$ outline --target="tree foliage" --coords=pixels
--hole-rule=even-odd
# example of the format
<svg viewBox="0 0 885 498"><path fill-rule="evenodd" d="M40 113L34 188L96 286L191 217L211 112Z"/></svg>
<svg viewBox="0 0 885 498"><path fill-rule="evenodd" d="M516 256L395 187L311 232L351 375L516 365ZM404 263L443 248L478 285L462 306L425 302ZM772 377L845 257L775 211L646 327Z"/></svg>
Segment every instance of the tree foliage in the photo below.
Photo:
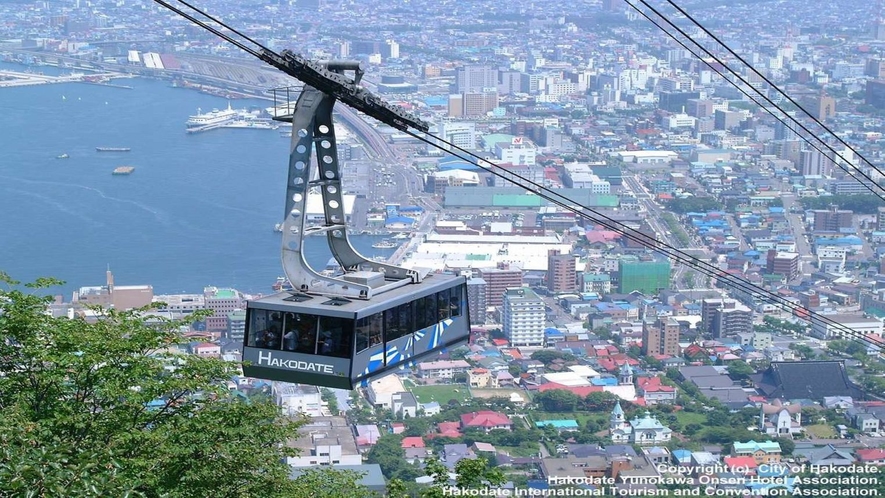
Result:
<svg viewBox="0 0 885 498"><path fill-rule="evenodd" d="M879 207L883 206L882 200L874 195L856 194L854 195L836 195L812 197L806 197L799 199L804 209L829 209L831 205L836 205L840 209L850 210L857 214L875 214Z"/></svg>
<svg viewBox="0 0 885 498"><path fill-rule="evenodd" d="M102 496L187 497L308 496L302 482L290 479L285 458L295 453L283 443L296 436L303 421L286 419L266 397L247 398L229 390L226 383L237 374L235 365L220 360L179 353L179 322L143 319L143 310L128 312L102 310L103 318L93 323L80 318L55 318L45 312L50 299L20 290L17 282L0 273L9 290L0 290L0 423L0 496ZM364 496L365 490L346 480L352 496ZM53 281L38 281L33 287L52 285ZM323 476L336 483L334 476Z"/></svg>
<svg viewBox="0 0 885 498"><path fill-rule="evenodd" d="M687 197L685 198L675 198L667 202L667 209L678 214L683 214L691 212L704 212L722 210L722 204L714 198L710 197Z"/></svg>

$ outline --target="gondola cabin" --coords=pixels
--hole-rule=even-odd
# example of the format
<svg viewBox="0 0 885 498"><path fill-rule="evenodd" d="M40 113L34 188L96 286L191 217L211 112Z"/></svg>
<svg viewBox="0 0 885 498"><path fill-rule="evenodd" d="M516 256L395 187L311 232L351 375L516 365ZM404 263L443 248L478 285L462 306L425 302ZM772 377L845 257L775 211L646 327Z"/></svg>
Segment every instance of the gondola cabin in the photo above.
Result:
<svg viewBox="0 0 885 498"><path fill-rule="evenodd" d="M248 302L247 308L246 331L243 356L244 375L257 378L335 388L350 389L364 385L371 379L412 366L417 361L434 357L445 349L467 343L470 329L467 302L466 279L462 276L438 274L426 277L421 283L403 286L364 300L286 292Z"/></svg>

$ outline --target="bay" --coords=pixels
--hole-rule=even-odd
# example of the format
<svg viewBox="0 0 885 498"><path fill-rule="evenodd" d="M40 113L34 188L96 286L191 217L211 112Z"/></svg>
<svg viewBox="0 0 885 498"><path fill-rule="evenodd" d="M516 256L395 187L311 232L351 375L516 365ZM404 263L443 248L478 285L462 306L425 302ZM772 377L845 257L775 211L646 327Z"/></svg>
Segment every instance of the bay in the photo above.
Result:
<svg viewBox="0 0 885 498"><path fill-rule="evenodd" d="M280 261L280 235L272 231L274 224L282 221L289 141L273 130L220 129L198 134L185 134L185 122L189 115L227 106L227 100L186 89L172 88L166 81L131 79L116 82L134 87L130 90L87 84L58 84L0 89L0 270L25 283L41 276L53 276L67 283L50 291L68 297L79 286L104 284L104 270L112 269L117 285L151 284L156 293L201 292L204 286L233 287L247 293L268 293L271 285L282 272ZM320 270L331 257L322 238L313 238L305 245L309 263ZM393 250L370 248L379 236L354 236L353 245L366 256L389 256ZM261 100L233 100L234 108L268 106ZM130 176L112 176L112 169L125 164L136 168ZM131 153L96 152L95 147L130 147Z"/></svg>

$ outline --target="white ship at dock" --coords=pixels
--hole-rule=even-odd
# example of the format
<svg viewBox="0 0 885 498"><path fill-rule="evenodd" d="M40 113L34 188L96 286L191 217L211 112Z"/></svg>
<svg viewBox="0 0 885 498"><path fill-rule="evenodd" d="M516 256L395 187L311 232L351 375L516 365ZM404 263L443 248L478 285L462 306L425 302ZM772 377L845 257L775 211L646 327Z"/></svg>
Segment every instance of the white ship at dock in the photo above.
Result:
<svg viewBox="0 0 885 498"><path fill-rule="evenodd" d="M214 129L223 128L272 129L277 129L280 125L267 118L262 118L255 114L244 109L238 110L233 110L229 103L227 109L222 111L216 110L203 114L198 108L198 114L190 116L186 124L188 133L195 133Z"/></svg>

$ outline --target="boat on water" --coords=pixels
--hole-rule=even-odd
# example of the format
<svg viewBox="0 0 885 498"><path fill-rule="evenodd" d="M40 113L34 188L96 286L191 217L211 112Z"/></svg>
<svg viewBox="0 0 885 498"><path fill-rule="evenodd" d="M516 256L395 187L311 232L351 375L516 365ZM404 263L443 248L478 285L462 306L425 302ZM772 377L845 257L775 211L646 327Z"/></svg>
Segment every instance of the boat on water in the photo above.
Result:
<svg viewBox="0 0 885 498"><path fill-rule="evenodd" d="M272 286L272 289L276 292L289 291L294 289L294 288L287 278L280 276Z"/></svg>
<svg viewBox="0 0 885 498"><path fill-rule="evenodd" d="M229 128L265 129L275 129L279 126L274 123L265 120L253 119L236 119L222 125L222 127Z"/></svg>
<svg viewBox="0 0 885 498"><path fill-rule="evenodd" d="M274 232L280 233L283 231L284 225L283 223L278 223L274 225Z"/></svg>
<svg viewBox="0 0 885 498"><path fill-rule="evenodd" d="M69 155L66 153L65 153L58 156L57 155L57 159L65 159L69 158Z"/></svg>
<svg viewBox="0 0 885 498"><path fill-rule="evenodd" d="M381 249L388 249L398 247L398 244L389 240L386 239L382 241L372 244L372 248Z"/></svg>
<svg viewBox="0 0 885 498"><path fill-rule="evenodd" d="M114 175L129 175L133 172L135 168L131 166L122 166L115 168L112 173Z"/></svg>
<svg viewBox="0 0 885 498"><path fill-rule="evenodd" d="M397 240L407 239L409 238L409 234L405 233L406 232L401 232L391 238Z"/></svg>
<svg viewBox="0 0 885 498"><path fill-rule="evenodd" d="M132 149L131 148L125 147L96 147L96 151L99 152L128 152Z"/></svg>
<svg viewBox="0 0 885 498"><path fill-rule="evenodd" d="M190 116L186 122L186 126L189 128L195 128L216 125L220 125L234 120L239 116L238 111L232 109L229 102L227 109L222 110L214 109L210 112L204 114L200 108L197 109L197 114Z"/></svg>

